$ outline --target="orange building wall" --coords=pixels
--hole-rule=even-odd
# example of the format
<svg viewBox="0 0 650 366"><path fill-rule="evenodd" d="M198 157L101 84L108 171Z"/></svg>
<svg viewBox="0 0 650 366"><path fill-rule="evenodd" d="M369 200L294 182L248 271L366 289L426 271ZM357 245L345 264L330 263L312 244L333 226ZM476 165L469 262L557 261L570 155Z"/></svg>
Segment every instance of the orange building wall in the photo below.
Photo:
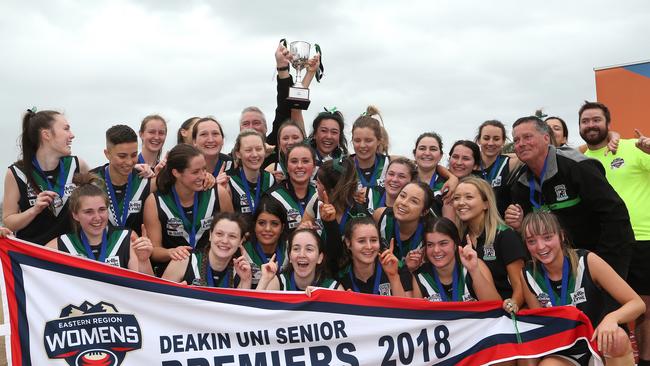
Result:
<svg viewBox="0 0 650 366"><path fill-rule="evenodd" d="M598 101L607 105L610 110L612 118L612 129L619 132L625 138L633 138L637 136L633 133L636 127L646 135L650 135L650 77L643 74L631 71L622 66L614 68L596 71L596 83L597 97ZM649 69L650 63L646 63Z"/></svg>

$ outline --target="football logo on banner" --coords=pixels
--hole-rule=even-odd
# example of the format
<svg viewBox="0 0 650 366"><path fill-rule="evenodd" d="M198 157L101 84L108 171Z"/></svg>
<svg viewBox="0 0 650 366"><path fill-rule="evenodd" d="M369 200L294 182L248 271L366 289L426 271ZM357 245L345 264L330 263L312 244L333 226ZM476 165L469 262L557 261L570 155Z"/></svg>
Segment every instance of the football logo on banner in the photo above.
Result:
<svg viewBox="0 0 650 366"><path fill-rule="evenodd" d="M69 305L63 308L59 319L46 322L44 336L44 344L48 357L52 359L64 359L71 366L88 366L92 365L117 366L121 364L125 357L127 352L141 348L142 342L140 327L134 315L128 314L120 314L113 304L102 302L94 305L86 301L79 306Z"/></svg>

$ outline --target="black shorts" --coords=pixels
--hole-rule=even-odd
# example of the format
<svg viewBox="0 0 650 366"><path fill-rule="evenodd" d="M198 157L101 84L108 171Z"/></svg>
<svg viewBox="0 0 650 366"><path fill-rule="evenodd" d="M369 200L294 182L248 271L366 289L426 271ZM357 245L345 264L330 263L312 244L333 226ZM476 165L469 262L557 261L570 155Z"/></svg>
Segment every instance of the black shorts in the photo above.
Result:
<svg viewBox="0 0 650 366"><path fill-rule="evenodd" d="M553 356L561 358L568 362L572 365L577 366L588 366L592 357L591 351L590 351L585 340L580 340L571 347L567 349L559 351L548 356Z"/></svg>
<svg viewBox="0 0 650 366"><path fill-rule="evenodd" d="M650 241L636 241L632 246L632 256L627 281L630 286L640 295L650 295Z"/></svg>

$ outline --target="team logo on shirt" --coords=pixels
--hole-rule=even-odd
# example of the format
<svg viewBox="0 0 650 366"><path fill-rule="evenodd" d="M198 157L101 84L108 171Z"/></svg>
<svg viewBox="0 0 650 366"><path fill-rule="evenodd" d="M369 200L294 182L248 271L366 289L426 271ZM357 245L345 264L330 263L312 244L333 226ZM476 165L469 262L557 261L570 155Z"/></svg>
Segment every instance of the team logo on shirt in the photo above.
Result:
<svg viewBox="0 0 650 366"><path fill-rule="evenodd" d="M484 261L491 261L496 260L496 253L495 248L490 246L491 247L484 247L483 249L484 253L483 258Z"/></svg>
<svg viewBox="0 0 650 366"><path fill-rule="evenodd" d="M69 366L89 366L93 365L112 366L119 366L123 361L127 352L140 349L142 345L142 340L140 327L134 315L119 313L114 305L103 302L95 304L86 301L79 306L71 304L63 308L58 319L52 320L45 324L44 339L44 346L49 359L64 359Z"/></svg>
<svg viewBox="0 0 650 366"><path fill-rule="evenodd" d="M288 225L289 229L293 229L299 226L299 225L301 221L301 216L299 211L295 209L292 208L287 211L288 223Z"/></svg>
<svg viewBox="0 0 650 366"><path fill-rule="evenodd" d="M500 187L502 182L501 177L502 176L499 176L492 180L491 185L493 188L496 187Z"/></svg>
<svg viewBox="0 0 650 366"><path fill-rule="evenodd" d="M130 201L129 204L128 212L129 214L134 213L138 213L141 211L142 207L142 201L140 200L136 200L138 201Z"/></svg>
<svg viewBox="0 0 650 366"><path fill-rule="evenodd" d="M575 292L571 294L572 302L572 304L576 305L587 301L585 292L584 288L580 288L575 291Z"/></svg>
<svg viewBox="0 0 650 366"><path fill-rule="evenodd" d="M623 167L625 163L623 158L617 157L611 162L610 167L612 169L617 169Z"/></svg>
<svg viewBox="0 0 650 366"><path fill-rule="evenodd" d="M439 293L434 293L428 297L428 300L432 302L442 302L442 298Z"/></svg>
<svg viewBox="0 0 650 366"><path fill-rule="evenodd" d="M567 190L565 185L563 184L561 184L554 187L556 195L556 200L559 201L563 201L568 199Z"/></svg>
<svg viewBox="0 0 650 366"><path fill-rule="evenodd" d="M378 291L379 289L379 295L386 296L391 296L391 287L390 283L381 283L379 286Z"/></svg>
<svg viewBox="0 0 650 366"><path fill-rule="evenodd" d="M183 231L183 223L181 219L174 217L170 218L169 218L166 225L167 233L170 236L183 236L182 229Z"/></svg>
<svg viewBox="0 0 650 366"><path fill-rule="evenodd" d="M540 306L543 308L552 306L551 305L551 303L549 295L546 293L541 293L537 295L537 299L540 304Z"/></svg>

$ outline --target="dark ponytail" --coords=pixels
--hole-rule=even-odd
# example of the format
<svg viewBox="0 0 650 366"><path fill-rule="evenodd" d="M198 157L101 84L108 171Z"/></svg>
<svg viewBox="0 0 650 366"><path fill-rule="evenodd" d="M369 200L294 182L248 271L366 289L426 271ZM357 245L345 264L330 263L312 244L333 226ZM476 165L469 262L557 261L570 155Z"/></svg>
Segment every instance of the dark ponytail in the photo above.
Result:
<svg viewBox="0 0 650 366"><path fill-rule="evenodd" d="M191 145L182 143L177 145L170 150L167 157L166 165L161 170L156 178L156 182L159 192L165 194L171 192L171 188L175 184L176 180L171 171L175 169L180 172L184 171L188 167L190 159L201 154L201 152L195 147Z"/></svg>
<svg viewBox="0 0 650 366"><path fill-rule="evenodd" d="M39 194L40 188L35 182L33 176L34 167L32 162L36 155L37 150L41 145L40 134L43 129L51 129L55 119L60 113L55 111L49 110L40 111L36 112L36 108L27 109L22 121L22 133L20 139L20 145L22 154L21 159L15 163L25 174L28 182Z"/></svg>

